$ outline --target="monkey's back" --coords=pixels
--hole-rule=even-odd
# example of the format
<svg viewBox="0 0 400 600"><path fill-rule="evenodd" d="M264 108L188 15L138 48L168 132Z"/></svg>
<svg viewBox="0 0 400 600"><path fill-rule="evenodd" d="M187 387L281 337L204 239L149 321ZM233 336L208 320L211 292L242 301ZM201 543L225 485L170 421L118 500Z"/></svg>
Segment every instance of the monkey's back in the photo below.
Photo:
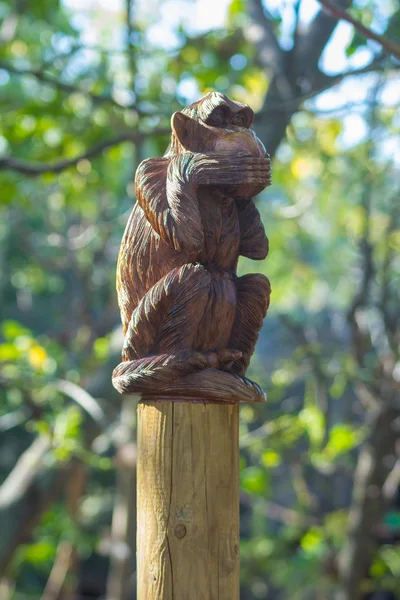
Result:
<svg viewBox="0 0 400 600"><path fill-rule="evenodd" d="M117 272L117 286L118 300L124 333L126 332L132 313L148 290L173 269L191 261L189 255L183 251L178 252L162 240L147 220L141 207L136 204L129 218L122 240L118 259Z"/></svg>

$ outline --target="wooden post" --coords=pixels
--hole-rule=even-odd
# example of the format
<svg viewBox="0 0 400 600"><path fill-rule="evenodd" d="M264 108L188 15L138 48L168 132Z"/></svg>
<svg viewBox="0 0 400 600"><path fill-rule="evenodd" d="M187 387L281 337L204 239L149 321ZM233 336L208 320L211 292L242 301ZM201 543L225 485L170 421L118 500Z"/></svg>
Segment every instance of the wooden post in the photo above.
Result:
<svg viewBox="0 0 400 600"><path fill-rule="evenodd" d="M239 406L235 405L152 402L146 401L138 405L138 515L137 519L138 579L138 599L146 600L239 600L239 537L238 422Z"/></svg>

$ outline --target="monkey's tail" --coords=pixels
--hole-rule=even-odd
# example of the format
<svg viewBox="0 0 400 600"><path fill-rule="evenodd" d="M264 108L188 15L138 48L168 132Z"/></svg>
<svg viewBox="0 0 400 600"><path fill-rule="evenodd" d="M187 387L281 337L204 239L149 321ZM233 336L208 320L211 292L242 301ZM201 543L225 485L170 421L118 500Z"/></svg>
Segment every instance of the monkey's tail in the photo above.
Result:
<svg viewBox="0 0 400 600"><path fill-rule="evenodd" d="M175 353L153 355L134 360L127 360L119 364L113 371L112 380L113 385L121 394L126 394L149 393L169 385L172 382L189 374L209 368L217 363L217 354L210 352L202 352L186 349Z"/></svg>
<svg viewBox="0 0 400 600"><path fill-rule="evenodd" d="M208 366L212 353L204 353L187 351L183 351L176 355L162 355L138 360L124 362L117 366L113 373L113 385L122 394L141 394L142 400L159 401L221 403L231 403L246 402L257 403L266 401L266 395L258 385L249 379L214 368ZM189 352L193 355L188 357Z"/></svg>

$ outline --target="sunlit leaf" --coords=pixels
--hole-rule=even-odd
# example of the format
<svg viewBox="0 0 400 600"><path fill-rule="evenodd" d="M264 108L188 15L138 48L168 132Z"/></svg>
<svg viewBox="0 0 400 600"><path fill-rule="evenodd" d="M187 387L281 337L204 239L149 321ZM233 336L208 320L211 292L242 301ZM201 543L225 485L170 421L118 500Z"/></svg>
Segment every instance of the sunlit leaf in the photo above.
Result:
<svg viewBox="0 0 400 600"><path fill-rule="evenodd" d="M265 493L267 489L269 482L267 474L265 470L259 467L255 466L251 466L243 470L240 475L240 482L241 486L245 491L259 495Z"/></svg>

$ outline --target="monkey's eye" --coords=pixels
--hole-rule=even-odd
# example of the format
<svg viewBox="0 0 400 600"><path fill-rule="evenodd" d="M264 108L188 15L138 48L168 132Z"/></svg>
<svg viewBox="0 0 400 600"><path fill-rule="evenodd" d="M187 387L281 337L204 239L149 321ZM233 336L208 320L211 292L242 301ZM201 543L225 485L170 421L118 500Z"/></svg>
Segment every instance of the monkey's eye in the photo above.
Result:
<svg viewBox="0 0 400 600"><path fill-rule="evenodd" d="M217 127L223 127L225 124L226 119L225 115L225 111L221 108L216 108L218 109L215 109L207 120L206 123L212 126Z"/></svg>
<svg viewBox="0 0 400 600"><path fill-rule="evenodd" d="M247 125L247 120L244 114L236 114L233 118L231 122L234 125L242 127L246 127Z"/></svg>

